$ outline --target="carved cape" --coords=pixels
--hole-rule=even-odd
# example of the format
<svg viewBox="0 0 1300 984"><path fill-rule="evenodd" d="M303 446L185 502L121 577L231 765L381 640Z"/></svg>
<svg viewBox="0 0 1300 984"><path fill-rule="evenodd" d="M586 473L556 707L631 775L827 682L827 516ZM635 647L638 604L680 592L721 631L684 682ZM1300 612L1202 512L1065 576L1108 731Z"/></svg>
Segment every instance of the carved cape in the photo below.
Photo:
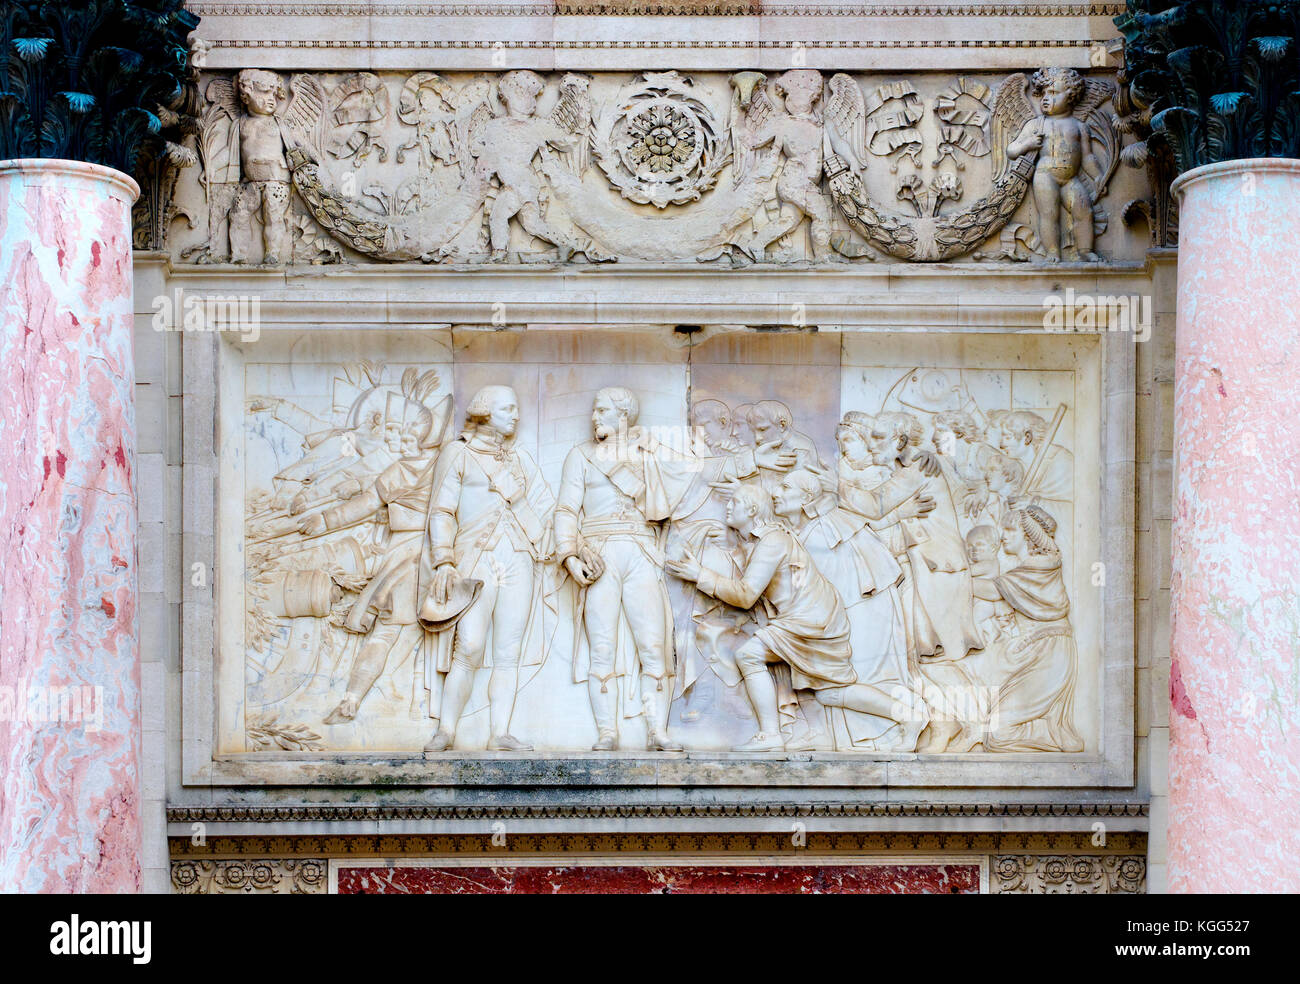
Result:
<svg viewBox="0 0 1300 984"><path fill-rule="evenodd" d="M1022 635L1007 641L1004 656L1010 672L1002 683L991 711L989 732L983 738L987 751L1083 751L1084 744L1074 727L1073 697L1076 679L1077 651L1068 616L1070 606L1062 576L1060 554L1031 555L1023 564L993 579L1001 595L1016 611Z"/></svg>
<svg viewBox="0 0 1300 984"><path fill-rule="evenodd" d="M905 575L891 551L870 527L866 517L837 506L837 496L826 494L808 504L804 510L809 519L797 534L819 571L840 594L849 619L852 663L860 681L890 694L909 685L904 618L897 587ZM854 745L876 740L898 724L895 720L848 709L836 708L831 713L842 716L847 734Z"/></svg>

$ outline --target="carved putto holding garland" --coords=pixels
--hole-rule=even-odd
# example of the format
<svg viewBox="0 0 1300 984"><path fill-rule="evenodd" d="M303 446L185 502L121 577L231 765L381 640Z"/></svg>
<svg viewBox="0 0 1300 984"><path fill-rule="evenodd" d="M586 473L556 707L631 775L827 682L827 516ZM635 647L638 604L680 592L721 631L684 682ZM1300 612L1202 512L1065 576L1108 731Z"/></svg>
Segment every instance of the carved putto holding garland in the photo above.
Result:
<svg viewBox="0 0 1300 984"><path fill-rule="evenodd" d="M1060 67L991 78L873 78L794 67L780 74L649 71L633 76L515 70L491 74L301 73L290 76L254 69L202 78L205 106L193 142L201 167L188 169L178 184L185 215L208 217L187 230L174 225L170 247L184 260L274 265L291 262L421 261L451 263L605 261L762 263L982 259L1092 262L1104 259L1105 197L1119 157L1119 137L1112 118L1113 82Z"/></svg>

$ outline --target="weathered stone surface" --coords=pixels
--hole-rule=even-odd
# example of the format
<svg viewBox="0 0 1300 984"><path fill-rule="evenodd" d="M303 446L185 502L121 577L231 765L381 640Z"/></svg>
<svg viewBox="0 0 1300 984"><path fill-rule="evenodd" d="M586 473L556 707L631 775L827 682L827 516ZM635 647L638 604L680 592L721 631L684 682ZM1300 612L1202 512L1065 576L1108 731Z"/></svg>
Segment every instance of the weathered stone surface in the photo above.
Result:
<svg viewBox="0 0 1300 984"><path fill-rule="evenodd" d="M637 850L693 850L675 832L689 829L705 848L740 831L749 855L789 844L793 823L905 864L927 851L973 856L991 886L995 856L1141 854L1149 821L1151 707L1160 634L1151 592L1170 579L1153 519L1169 456L1135 408L1171 370L1168 337L1150 349L1150 310L1171 314L1172 257L1146 259L1146 230L1124 227L1125 203L1150 195L1142 170L1112 167L1122 142L1110 123L1112 6L1099 4L764 4L761 11L690 18L677 9L601 18L543 4L227 4L202 2L207 146L200 166L180 174L177 195L197 224L171 223L167 256L150 256L182 329L185 298L239 298L221 332L177 331L185 371L169 410L183 412L182 552L164 579L183 597L168 741L172 853L203 823L222 859L292 853L336 860L367 834L366 852L393 860L466 851L443 831L490 840L494 823L543 852L564 833L598 854L618 850L610 831L636 831ZM934 423L967 407L902 405L889 391L915 372L955 374L984 419L975 464L1005 452L987 427L989 412L1028 410L1066 435L1045 442L1074 455L1069 496L1033 506L1054 519L1071 634L1051 637L1075 653L1071 711L1042 748L995 751L889 727L857 737L805 686L777 706L783 742L799 745L793 725L828 711L831 731L809 749L729 751L760 727L743 681L683 718L717 670L690 662L716 640L693 638L696 572L679 548L686 520L669 480L640 586L604 601L626 631L663 584L673 618L673 672L659 691L654 644L613 665L616 749L603 751L587 661L574 673L574 634L588 635L579 578L626 574L629 557L587 521L601 510L594 475L558 530L540 486L563 501L565 460L594 437L593 398L607 385L631 389L650 437L711 435L735 448L662 441L697 467L731 469L749 439L747 405L775 399L788 408L802 460L841 497L836 428L848 412L913 412L942 473L966 436ZM290 531L256 544L247 507L290 491L278 475L356 428L340 380L369 391L401 459L438 471L483 386L487 409L519 413L499 461L537 505L542 537L509 526L467 572L455 565L456 540L497 492L462 483L436 533L400 517L423 497L422 472L400 490L363 468L357 490L329 481L252 519ZM541 590L479 594L455 626L434 632L391 616L392 587L419 599L527 571ZM443 695L455 662L436 672L439 642L460 636L471 665L484 658L453 731L440 696L433 719L422 670L431 657ZM272 177L244 174L244 129L258 116L237 93L243 70L274 73L285 92L247 144L272 162ZM519 681L510 678L514 649L464 619L489 612L505 632L520 596L555 629L519 639ZM326 562L293 569L299 547L353 539L362 550ZM1057 224L1039 213L1028 185L1058 165ZM831 583L852 632L883 623ZM348 698L364 648L381 657L378 678ZM733 642L744 644L768 603L755 597ZM432 563L438 536L450 538L455 576ZM320 418L305 447L289 404ZM1063 88L1072 107L1047 119L1042 99ZM229 215L242 194L235 231L243 264L230 264ZM277 201L281 161L290 187L282 227ZM901 607L918 589L907 579L891 588ZM978 683L996 700L1011 674ZM724 492L710 521L727 537ZM652 519L634 493L625 519ZM264 265L268 223L280 265ZM999 549L998 578L1021 562ZM965 505L965 481L942 484ZM1110 847L1088 846L1099 822ZM1066 673L1043 692L1064 698ZM918 653L905 675L926 678ZM957 534L981 524L960 513ZM324 531L297 528L319 514Z"/></svg>

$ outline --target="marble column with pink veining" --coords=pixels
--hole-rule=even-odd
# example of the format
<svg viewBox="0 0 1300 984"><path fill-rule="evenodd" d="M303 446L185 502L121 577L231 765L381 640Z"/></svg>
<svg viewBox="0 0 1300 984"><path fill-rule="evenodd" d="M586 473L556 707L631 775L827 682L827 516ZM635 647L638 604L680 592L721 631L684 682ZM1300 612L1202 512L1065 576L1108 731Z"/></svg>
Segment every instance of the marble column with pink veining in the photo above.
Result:
<svg viewBox="0 0 1300 984"><path fill-rule="evenodd" d="M136 513L131 208L139 189L127 176L106 167L67 161L0 161L0 457L0 755L0 892L116 892L140 889L140 672L137 633Z"/></svg>
<svg viewBox="0 0 1300 984"><path fill-rule="evenodd" d="M1300 626L1300 276L1300 160L1251 160L1209 165L1188 172L1174 184L1180 203L1175 382L1175 492L1173 536L1168 858L1171 892L1300 891Z"/></svg>

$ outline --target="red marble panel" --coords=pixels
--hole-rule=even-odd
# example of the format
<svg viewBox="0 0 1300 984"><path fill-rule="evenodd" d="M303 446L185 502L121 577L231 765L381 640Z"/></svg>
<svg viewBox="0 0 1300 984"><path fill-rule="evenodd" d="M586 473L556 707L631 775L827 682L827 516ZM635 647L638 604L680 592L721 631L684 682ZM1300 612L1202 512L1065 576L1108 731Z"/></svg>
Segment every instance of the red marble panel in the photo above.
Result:
<svg viewBox="0 0 1300 984"><path fill-rule="evenodd" d="M411 865L388 867L342 867L337 882L339 894L971 894L979 892L979 866L972 864L817 864L766 866L677 865L424 867Z"/></svg>

